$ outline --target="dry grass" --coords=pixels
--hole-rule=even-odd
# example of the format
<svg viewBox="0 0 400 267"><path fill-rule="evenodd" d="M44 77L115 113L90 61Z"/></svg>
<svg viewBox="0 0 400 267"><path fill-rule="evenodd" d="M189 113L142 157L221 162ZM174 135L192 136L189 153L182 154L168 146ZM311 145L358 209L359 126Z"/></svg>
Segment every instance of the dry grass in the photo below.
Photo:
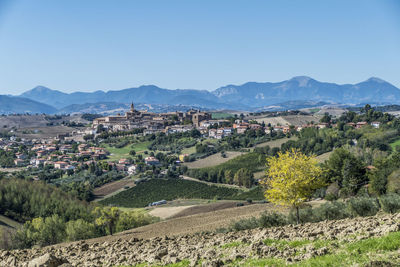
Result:
<svg viewBox="0 0 400 267"><path fill-rule="evenodd" d="M56 126L36 127L32 127L20 129L15 133L18 137L30 139L49 138L53 138L60 134L72 133L72 132L78 130L76 129L71 127L63 126L59 125L61 126Z"/></svg>
<svg viewBox="0 0 400 267"><path fill-rule="evenodd" d="M262 147L269 146L270 148L274 148L276 147L280 148L282 144L287 142L288 141L292 140L294 141L298 139L296 136L293 136L289 138L283 138L270 141L266 142L256 145L256 147Z"/></svg>
<svg viewBox="0 0 400 267"><path fill-rule="evenodd" d="M298 126L306 124L312 122L319 122L320 118L321 117L309 115L288 115L290 116L269 117L256 117L255 120L260 123L264 122L267 126L269 123L273 126L282 125L280 126L293 125Z"/></svg>
<svg viewBox="0 0 400 267"><path fill-rule="evenodd" d="M231 151L227 151L228 152L225 152L226 156L227 157L223 158L220 153L214 154L205 158L192 162L183 163L189 168L200 168L216 166L223 163L227 162L227 161L243 154L246 154L243 152Z"/></svg>
<svg viewBox="0 0 400 267"><path fill-rule="evenodd" d="M329 158L332 153L332 151L328 152L327 152L320 155L316 157L317 160L321 163L322 163L329 159Z"/></svg>

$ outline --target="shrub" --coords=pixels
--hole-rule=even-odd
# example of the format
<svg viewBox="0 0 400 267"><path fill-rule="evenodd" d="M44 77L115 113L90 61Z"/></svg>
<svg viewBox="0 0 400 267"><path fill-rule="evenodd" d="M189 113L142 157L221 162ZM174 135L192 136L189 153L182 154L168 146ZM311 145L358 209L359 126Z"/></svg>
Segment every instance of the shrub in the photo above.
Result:
<svg viewBox="0 0 400 267"><path fill-rule="evenodd" d="M264 227L264 228L276 226L282 226L286 224L287 224L287 218L283 215L279 213L274 212L270 213L266 212L261 215L261 216L258 220L259 227Z"/></svg>
<svg viewBox="0 0 400 267"><path fill-rule="evenodd" d="M328 202L323 204L319 207L314 209L313 211L313 215L315 219L315 220L319 221L326 220L332 220L343 219L349 217L350 217L350 215L346 208L346 204L342 202L336 201L331 201L333 202Z"/></svg>
<svg viewBox="0 0 400 267"><path fill-rule="evenodd" d="M379 206L377 200L373 198L362 197L360 198L353 198L348 201L348 209L352 216L372 216L376 214L379 210Z"/></svg>
<svg viewBox="0 0 400 267"><path fill-rule="evenodd" d="M379 198L379 202L381 206L383 211L389 213L394 213L399 211L400 209L400 196L396 194L390 194L382 196Z"/></svg>
<svg viewBox="0 0 400 267"><path fill-rule="evenodd" d="M299 222L302 223L311 222L315 222L316 220L314 217L313 210L311 207L307 207L305 208L299 209ZM288 217L288 222L292 224L297 224L297 222L296 209L292 209L289 214Z"/></svg>
<svg viewBox="0 0 400 267"><path fill-rule="evenodd" d="M235 231L240 231L248 229L253 229L259 227L258 220L254 217L247 219L242 219L231 224L231 229L233 229Z"/></svg>
<svg viewBox="0 0 400 267"><path fill-rule="evenodd" d="M387 181L387 185L386 185L388 194L389 193L400 193L400 170L396 170L388 176Z"/></svg>
<svg viewBox="0 0 400 267"><path fill-rule="evenodd" d="M325 196L325 200L330 201L332 201L337 200L337 196L332 193L327 193Z"/></svg>

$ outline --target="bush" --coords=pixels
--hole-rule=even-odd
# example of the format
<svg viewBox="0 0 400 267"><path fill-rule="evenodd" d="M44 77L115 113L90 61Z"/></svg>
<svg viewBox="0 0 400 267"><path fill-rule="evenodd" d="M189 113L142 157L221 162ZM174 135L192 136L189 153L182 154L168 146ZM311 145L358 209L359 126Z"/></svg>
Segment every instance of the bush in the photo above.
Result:
<svg viewBox="0 0 400 267"><path fill-rule="evenodd" d="M315 220L319 221L328 220L335 220L342 219L350 217L350 215L346 208L346 204L342 202L334 201L330 202L328 202L323 204L319 207L314 209L313 211L313 215L315 219Z"/></svg>
<svg viewBox="0 0 400 267"><path fill-rule="evenodd" d="M325 200L330 201L332 201L337 200L337 196L332 193L329 193L325 195Z"/></svg>
<svg viewBox="0 0 400 267"><path fill-rule="evenodd" d="M388 194L389 193L396 193L396 194L400 193L400 170L396 170L388 176L387 181L387 185L386 185Z"/></svg>
<svg viewBox="0 0 400 267"><path fill-rule="evenodd" d="M376 214L379 210L379 206L377 200L373 198L362 197L360 198L353 198L348 201L348 207L349 211L352 216L372 216Z"/></svg>
<svg viewBox="0 0 400 267"><path fill-rule="evenodd" d="M307 207L299 210L300 223L313 222L317 221L316 220L314 217L313 210L311 207ZM292 224L297 224L297 222L296 209L292 209L289 214L288 217L288 222Z"/></svg>
<svg viewBox="0 0 400 267"><path fill-rule="evenodd" d="M231 224L231 229L235 231L240 231L248 229L253 229L258 227L259 225L258 220L254 217L247 219L242 219Z"/></svg>
<svg viewBox="0 0 400 267"><path fill-rule="evenodd" d="M274 212L270 213L266 212L261 215L262 216L258 219L258 223L259 227L268 228L268 227L281 226L287 224L287 218L283 215L279 213Z"/></svg>
<svg viewBox="0 0 400 267"><path fill-rule="evenodd" d="M400 209L400 196L396 194L390 194L382 196L379 198L379 202L381 206L383 211L389 213L394 213L399 211Z"/></svg>

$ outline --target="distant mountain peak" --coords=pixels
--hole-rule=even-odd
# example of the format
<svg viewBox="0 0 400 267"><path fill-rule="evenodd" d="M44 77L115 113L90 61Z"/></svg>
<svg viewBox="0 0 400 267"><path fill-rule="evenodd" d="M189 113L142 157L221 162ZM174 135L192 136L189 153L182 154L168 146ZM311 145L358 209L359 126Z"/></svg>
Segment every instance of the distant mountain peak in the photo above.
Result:
<svg viewBox="0 0 400 267"><path fill-rule="evenodd" d="M377 77L372 77L367 80L365 81L368 82L372 82L383 83L387 83L386 81L381 79Z"/></svg>
<svg viewBox="0 0 400 267"><path fill-rule="evenodd" d="M289 80L290 81L294 81L298 82L299 86L302 87L307 86L308 82L314 79L310 78L312 77L304 76L296 76Z"/></svg>

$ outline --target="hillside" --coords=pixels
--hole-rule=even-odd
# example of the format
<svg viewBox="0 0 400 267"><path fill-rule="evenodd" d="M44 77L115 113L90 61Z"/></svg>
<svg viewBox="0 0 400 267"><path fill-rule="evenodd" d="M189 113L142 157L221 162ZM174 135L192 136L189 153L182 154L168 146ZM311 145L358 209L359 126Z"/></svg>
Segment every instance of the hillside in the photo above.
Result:
<svg viewBox="0 0 400 267"><path fill-rule="evenodd" d="M78 108L85 109L75 104L85 104L87 109L88 103L95 103L107 101L117 103L128 103L133 102L137 103L179 105L194 106L202 108L246 110L259 109L273 110L280 109L294 109L324 105L330 103L358 104L363 103L379 104L388 103L400 103L400 90L391 84L378 78L372 78L356 84L337 84L318 81L306 76L299 76L285 81L273 83L269 82L260 83L256 82L250 82L240 85L227 85L211 91L204 90L182 89L173 90L161 88L154 85L147 85L119 90L65 93L40 86L34 88L20 95L20 96L56 107L64 112L75 112ZM122 104L115 104L118 108Z"/></svg>
<svg viewBox="0 0 400 267"><path fill-rule="evenodd" d="M286 226L226 233L215 233L205 232L197 234L188 234L161 236L148 239L141 239L136 237L136 233L127 232L114 238L105 240L90 240L30 250L0 251L0 266L40 264L53 262L54 266L58 266L65 262L75 266L130 266L140 264L139 266L158 266L163 265L176 266L338 266L339 261L341 266L395 266L400 263L397 251L400 247L400 233L399 214L369 217L349 219L301 225L290 225Z"/></svg>
<svg viewBox="0 0 400 267"><path fill-rule="evenodd" d="M32 113L30 114L39 113L45 113L50 114L55 113L57 109L50 105L46 104L42 102L35 101L28 98L11 96L0 95L0 114L26 113Z"/></svg>

